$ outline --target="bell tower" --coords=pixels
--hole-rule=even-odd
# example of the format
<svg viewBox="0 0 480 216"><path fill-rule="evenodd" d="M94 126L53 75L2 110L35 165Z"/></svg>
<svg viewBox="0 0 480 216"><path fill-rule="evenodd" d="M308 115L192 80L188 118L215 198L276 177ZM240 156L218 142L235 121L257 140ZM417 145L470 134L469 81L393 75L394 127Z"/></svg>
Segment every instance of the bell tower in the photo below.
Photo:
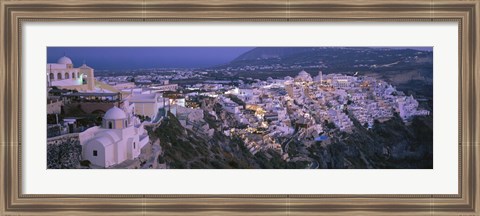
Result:
<svg viewBox="0 0 480 216"><path fill-rule="evenodd" d="M90 90L94 90L95 86L94 69L91 68L85 64L83 64L79 69L80 74L86 75L87 77L86 82L87 80L87 89Z"/></svg>

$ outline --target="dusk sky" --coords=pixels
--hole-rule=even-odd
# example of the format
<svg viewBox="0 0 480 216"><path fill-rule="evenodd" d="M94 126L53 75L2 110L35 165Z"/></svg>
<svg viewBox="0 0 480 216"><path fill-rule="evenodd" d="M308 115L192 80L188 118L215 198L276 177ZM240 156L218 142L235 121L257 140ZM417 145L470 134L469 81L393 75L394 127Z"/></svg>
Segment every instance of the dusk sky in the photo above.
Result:
<svg viewBox="0 0 480 216"><path fill-rule="evenodd" d="M47 47L47 59L48 63L55 63L57 59L65 55L71 58L75 67L80 66L85 60L86 64L96 69L129 69L159 67L207 67L227 63L244 53L254 48L252 47Z"/></svg>
<svg viewBox="0 0 480 216"><path fill-rule="evenodd" d="M159 67L172 68L187 68L192 67L199 68L213 66L227 63L244 53L255 47L47 47L47 59L48 63L55 63L57 59L65 55L71 58L75 67L80 66L85 60L86 64L96 69L108 69L113 70L145 68ZM426 51L432 51L432 47L404 47Z"/></svg>

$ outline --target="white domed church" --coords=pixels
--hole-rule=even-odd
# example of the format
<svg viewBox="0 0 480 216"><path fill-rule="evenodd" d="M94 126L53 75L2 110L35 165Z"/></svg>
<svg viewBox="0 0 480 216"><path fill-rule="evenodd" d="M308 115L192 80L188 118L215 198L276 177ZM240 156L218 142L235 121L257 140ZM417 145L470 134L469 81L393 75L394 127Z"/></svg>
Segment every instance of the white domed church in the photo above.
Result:
<svg viewBox="0 0 480 216"><path fill-rule="evenodd" d="M74 68L72 60L66 56L62 56L64 57L59 58L56 63L47 63L47 82L48 86L55 86L60 87L66 89L75 89L79 91L91 91L95 89L94 69L91 68L84 64L78 68Z"/></svg>
<svg viewBox="0 0 480 216"><path fill-rule="evenodd" d="M82 146L82 155L84 160L88 160L94 165L102 167L109 167L123 162L127 160L133 160L139 156L143 147L148 143L149 138L142 124L134 125L134 117L129 117L125 111L115 106L108 110L103 117L102 125L99 127L93 127L81 133L80 134L80 143Z"/></svg>

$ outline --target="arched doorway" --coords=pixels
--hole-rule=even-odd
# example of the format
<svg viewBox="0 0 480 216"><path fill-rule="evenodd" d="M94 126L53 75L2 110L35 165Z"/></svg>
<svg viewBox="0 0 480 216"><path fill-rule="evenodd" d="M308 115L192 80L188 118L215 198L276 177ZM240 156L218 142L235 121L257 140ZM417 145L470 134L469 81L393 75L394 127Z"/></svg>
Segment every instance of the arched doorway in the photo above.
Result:
<svg viewBox="0 0 480 216"><path fill-rule="evenodd" d="M49 74L49 79L52 80L54 79L54 74L52 73Z"/></svg>
<svg viewBox="0 0 480 216"><path fill-rule="evenodd" d="M66 73L65 74L65 79L69 79L70 76L68 72Z"/></svg>
<svg viewBox="0 0 480 216"><path fill-rule="evenodd" d="M62 74L61 73L57 73L57 80L61 80L62 78Z"/></svg>

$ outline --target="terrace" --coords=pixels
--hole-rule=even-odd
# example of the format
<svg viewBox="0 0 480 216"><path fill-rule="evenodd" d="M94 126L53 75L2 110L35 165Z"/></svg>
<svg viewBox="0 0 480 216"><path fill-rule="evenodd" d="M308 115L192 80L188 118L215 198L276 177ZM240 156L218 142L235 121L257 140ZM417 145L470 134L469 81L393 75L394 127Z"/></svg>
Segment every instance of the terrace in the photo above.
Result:
<svg viewBox="0 0 480 216"><path fill-rule="evenodd" d="M65 103L66 101L71 102L100 102L98 103L104 102L108 103L115 102L120 102L122 99L121 93L99 93L97 92L93 93L77 92L73 92L75 93L70 93L62 94L62 98L63 98Z"/></svg>

